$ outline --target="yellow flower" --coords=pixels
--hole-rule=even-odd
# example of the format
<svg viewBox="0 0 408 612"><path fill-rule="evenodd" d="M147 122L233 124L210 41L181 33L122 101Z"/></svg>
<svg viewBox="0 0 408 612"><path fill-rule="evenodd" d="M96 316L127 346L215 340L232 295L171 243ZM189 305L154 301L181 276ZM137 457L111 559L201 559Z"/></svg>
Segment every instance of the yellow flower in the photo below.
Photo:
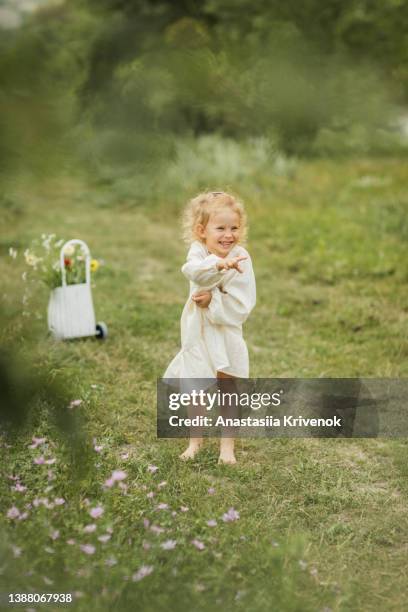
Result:
<svg viewBox="0 0 408 612"><path fill-rule="evenodd" d="M92 273L93 272L97 271L99 267L99 263L98 260L94 259L92 259L90 263L90 268Z"/></svg>

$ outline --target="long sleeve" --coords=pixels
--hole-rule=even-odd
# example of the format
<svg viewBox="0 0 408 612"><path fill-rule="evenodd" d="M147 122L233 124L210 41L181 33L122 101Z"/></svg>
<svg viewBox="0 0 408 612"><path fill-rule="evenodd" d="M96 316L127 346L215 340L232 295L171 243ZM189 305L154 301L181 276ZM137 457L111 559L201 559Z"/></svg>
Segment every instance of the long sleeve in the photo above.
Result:
<svg viewBox="0 0 408 612"><path fill-rule="evenodd" d="M221 325L242 325L248 317L256 302L256 284L251 261L248 254L248 259L240 263L243 273L236 272L229 282L225 286L223 292L217 286L212 292L212 299L205 313L211 323Z"/></svg>
<svg viewBox="0 0 408 612"><path fill-rule="evenodd" d="M207 255L207 257L203 246L197 243L193 243L188 253L186 263L182 266L181 270L187 279L198 285L203 287L215 284L221 280L224 276L225 270L219 271L217 268L217 263L223 259L213 254Z"/></svg>

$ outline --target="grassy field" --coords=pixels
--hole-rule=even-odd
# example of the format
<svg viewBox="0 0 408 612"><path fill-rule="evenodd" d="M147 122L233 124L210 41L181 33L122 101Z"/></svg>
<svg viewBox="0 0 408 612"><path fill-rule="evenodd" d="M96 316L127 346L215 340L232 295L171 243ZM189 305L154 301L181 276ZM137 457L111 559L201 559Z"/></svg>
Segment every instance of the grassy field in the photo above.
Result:
<svg viewBox="0 0 408 612"><path fill-rule="evenodd" d="M39 407L34 429L27 427L16 437L1 440L0 592L75 592L74 610L156 610L345 611L400 611L408 609L407 579L408 513L408 448L406 440L240 440L237 444L237 467L218 466L216 441L210 441L195 462L183 465L177 458L185 442L155 439L155 383L179 347L179 321L188 286L180 271L186 249L179 237L178 215L185 200L200 188L194 181L152 200L136 198L137 185L110 184L64 176L33 186L27 181L16 184L4 212L7 223L1 242L2 299L9 317L1 333L3 341L19 346L29 359L64 380L70 391L70 400L83 400L74 410L83 415L92 455L91 470L79 477L68 461L66 444ZM285 171L238 176L231 184L246 202L250 222L249 247L257 279L258 303L245 327L252 377L408 377L408 213L406 160L358 160L298 162ZM28 306L21 305L24 292L22 251L44 233L85 239L95 257L104 259L93 293L98 320L105 320L111 333L106 343L92 339L63 343L54 342L46 333L47 291L34 285ZM121 486L103 487L105 481L117 468L126 472ZM29 515L23 520L6 516L12 506ZM237 521L223 521L223 515L232 507L240 513ZM28 449L32 436L47 437L36 449ZM32 463L40 455L57 460L53 465ZM26 490L18 491L9 476L18 476ZM104 514L94 519L89 513L100 505ZM15 260L8 255L10 245L20 252ZM207 187L229 187L218 182ZM29 330L30 341L21 341Z"/></svg>

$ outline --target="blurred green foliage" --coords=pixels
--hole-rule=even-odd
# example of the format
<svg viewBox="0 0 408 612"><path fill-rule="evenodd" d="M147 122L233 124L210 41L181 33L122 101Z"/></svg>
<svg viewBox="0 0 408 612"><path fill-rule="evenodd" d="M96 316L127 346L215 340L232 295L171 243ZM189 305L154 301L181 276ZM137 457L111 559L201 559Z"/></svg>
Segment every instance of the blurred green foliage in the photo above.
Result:
<svg viewBox="0 0 408 612"><path fill-rule="evenodd" d="M206 0L202 2L138 0L76 0L45 6L26 19L20 27L2 31L0 70L1 87L0 162L4 173L16 168L47 172L68 168L79 159L94 169L102 163L112 163L143 175L176 157L177 139L212 133L235 139L264 137L288 155L387 154L407 149L401 140L397 121L408 98L408 42L404 28L408 15L408 0L339 0L294 2L234 0Z"/></svg>
<svg viewBox="0 0 408 612"><path fill-rule="evenodd" d="M55 364L47 363L36 363L33 356L29 357L8 344L1 339L0 346L0 431L7 434L9 441L17 439L19 435L31 435L40 426L53 431L66 444L67 452L76 475L85 474L90 467L90 444L83 417L69 409L69 403L71 396L68 383L55 369ZM3 311L0 318L4 322Z"/></svg>

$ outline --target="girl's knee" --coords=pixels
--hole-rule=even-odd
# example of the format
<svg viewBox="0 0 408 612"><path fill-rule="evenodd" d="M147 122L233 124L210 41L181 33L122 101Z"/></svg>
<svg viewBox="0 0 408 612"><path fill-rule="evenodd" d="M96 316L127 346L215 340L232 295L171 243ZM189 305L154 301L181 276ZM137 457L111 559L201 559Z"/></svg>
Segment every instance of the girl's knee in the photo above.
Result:
<svg viewBox="0 0 408 612"><path fill-rule="evenodd" d="M226 379L234 379L235 377L229 374L225 373L221 371L217 371L217 378Z"/></svg>

